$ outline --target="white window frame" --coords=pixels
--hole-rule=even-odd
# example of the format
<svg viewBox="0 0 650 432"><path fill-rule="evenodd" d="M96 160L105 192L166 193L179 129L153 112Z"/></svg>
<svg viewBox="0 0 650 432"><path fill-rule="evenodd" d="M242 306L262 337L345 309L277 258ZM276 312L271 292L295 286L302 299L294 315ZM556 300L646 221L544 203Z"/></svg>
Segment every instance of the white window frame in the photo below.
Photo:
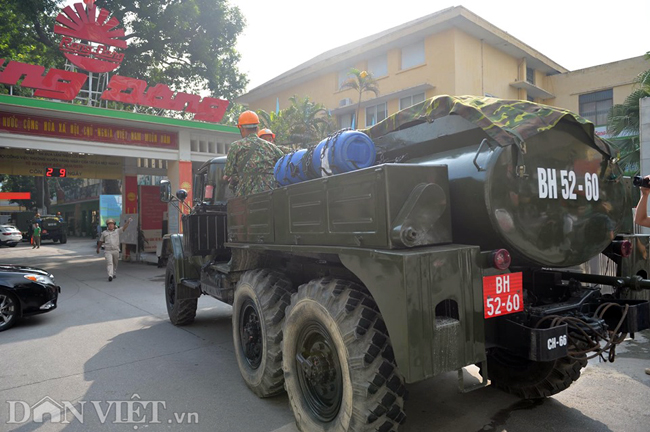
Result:
<svg viewBox="0 0 650 432"><path fill-rule="evenodd" d="M350 72L351 68L347 68L338 72L338 85L337 90L339 90L343 84L344 83L351 77L353 76Z"/></svg>
<svg viewBox="0 0 650 432"><path fill-rule="evenodd" d="M352 123L355 113L351 112L352 113L342 114L337 117L337 122L339 126L339 128L343 129L346 128L350 128L352 127ZM344 123L343 119L347 120Z"/></svg>
<svg viewBox="0 0 650 432"><path fill-rule="evenodd" d="M379 56L369 59L367 63L367 71L372 74L373 78L383 77L388 75L388 70L387 53Z"/></svg>
<svg viewBox="0 0 650 432"><path fill-rule="evenodd" d="M407 108L423 101L427 98L425 92L421 92L415 94L406 96L399 99L399 109L401 110ZM409 104L405 106L402 105L402 101L407 98L410 98L410 104ZM422 96L422 99L417 101L418 102L413 102L413 99L418 96Z"/></svg>
<svg viewBox="0 0 650 432"><path fill-rule="evenodd" d="M401 60L400 62L401 70L405 70L424 64L426 60L425 56L425 52L424 39L413 44L405 46L401 50Z"/></svg>
<svg viewBox="0 0 650 432"><path fill-rule="evenodd" d="M365 107L365 123L366 127L368 127L373 126L373 125L378 123L388 117L387 102L381 103L376 105ZM383 106L385 115L383 119L378 119L377 112L377 108L381 106ZM374 110L374 118L377 120L373 123L369 125L368 118L369 120L368 111L370 110Z"/></svg>

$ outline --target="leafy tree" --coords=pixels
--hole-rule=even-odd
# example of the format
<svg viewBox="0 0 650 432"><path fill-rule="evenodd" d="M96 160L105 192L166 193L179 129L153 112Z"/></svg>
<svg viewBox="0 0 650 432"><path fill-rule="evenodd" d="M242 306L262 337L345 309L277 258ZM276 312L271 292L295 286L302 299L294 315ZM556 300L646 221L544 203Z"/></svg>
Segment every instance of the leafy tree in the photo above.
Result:
<svg viewBox="0 0 650 432"><path fill-rule="evenodd" d="M13 199L9 201L12 203L16 203L24 207L29 210L37 208L40 201L40 196L36 196L37 189L36 186L35 177L29 176L0 175L1 190L4 192L31 192L31 199L27 200L17 200Z"/></svg>
<svg viewBox="0 0 650 432"><path fill-rule="evenodd" d="M640 100L650 96L650 69L643 72L636 77L632 93L624 100L623 104L617 104L612 107L608 115L607 129L611 142L619 150L620 165L624 167L624 172L629 175L637 174L640 168L639 159L639 150L640 140L639 136L640 120ZM647 52L646 58L650 59L650 52Z"/></svg>
<svg viewBox="0 0 650 432"><path fill-rule="evenodd" d="M239 72L236 65L241 58L235 47L237 37L245 26L245 21L238 7L229 5L228 0L97 0L96 5L110 11L125 27L128 46L125 52L125 60L117 71L121 75L142 79L150 83L164 83L177 90L196 92L208 88L213 95L231 100L240 94L248 82L246 76Z"/></svg>
<svg viewBox="0 0 650 432"><path fill-rule="evenodd" d="M57 43L52 30L56 16L60 7L61 0L2 0L0 4L0 58L6 61L12 60L49 67L63 67L65 59L59 52ZM31 95L32 90L15 87L13 93L19 95ZM0 93L8 93L9 89L0 85Z"/></svg>
<svg viewBox="0 0 650 432"><path fill-rule="evenodd" d="M376 79L373 77L372 73L365 71L361 71L353 67L349 72L351 76L341 86L339 90L352 89L358 92L358 102L355 117L358 124L362 97L363 93L370 92L378 96L380 92ZM357 123L357 129L359 126Z"/></svg>
<svg viewBox="0 0 650 432"><path fill-rule="evenodd" d="M238 71L237 64L241 57L235 48L237 38L245 25L245 21L238 7L230 5L227 0L96 0L96 5L110 11L113 16L119 19L125 29L128 46L124 53L126 59L114 73L144 80L150 84L161 83L169 85L173 90L194 93L209 91L212 95L232 100L243 91L248 82L246 76ZM1 0L0 5L0 58L16 60L45 66L63 68L65 59L58 49L59 37L53 33L54 22L63 5L62 0ZM134 109L129 105L110 103L111 107L119 109ZM152 108L137 109L153 114L161 114ZM17 89L28 95L31 89Z"/></svg>

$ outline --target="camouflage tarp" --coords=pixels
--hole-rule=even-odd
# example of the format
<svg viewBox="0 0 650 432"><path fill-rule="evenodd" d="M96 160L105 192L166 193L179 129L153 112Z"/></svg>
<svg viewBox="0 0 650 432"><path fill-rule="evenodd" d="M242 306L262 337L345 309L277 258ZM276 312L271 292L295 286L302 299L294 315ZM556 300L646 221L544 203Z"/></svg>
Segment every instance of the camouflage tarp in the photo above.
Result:
<svg viewBox="0 0 650 432"><path fill-rule="evenodd" d="M495 141L502 146L506 146L522 142L534 135L553 128L562 120L579 124L592 141L594 147L606 155L611 157L613 153L609 145L594 133L594 124L570 111L546 105L520 100L506 100L488 97L439 95L391 115L376 125L364 131L373 139L377 138L393 131L398 130L424 122L431 122L439 118L449 115L458 115L480 127Z"/></svg>

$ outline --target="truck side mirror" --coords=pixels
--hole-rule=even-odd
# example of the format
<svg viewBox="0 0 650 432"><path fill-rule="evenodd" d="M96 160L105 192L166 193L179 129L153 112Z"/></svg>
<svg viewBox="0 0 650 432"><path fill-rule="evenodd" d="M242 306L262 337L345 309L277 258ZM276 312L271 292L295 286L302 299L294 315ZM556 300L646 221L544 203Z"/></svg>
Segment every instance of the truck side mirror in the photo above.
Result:
<svg viewBox="0 0 650 432"><path fill-rule="evenodd" d="M168 203L170 202L172 198L171 193L171 183L167 180L162 180L160 184L160 200L163 202Z"/></svg>
<svg viewBox="0 0 650 432"><path fill-rule="evenodd" d="M181 189L176 192L176 197L182 202L184 202L188 195L187 191L185 189Z"/></svg>

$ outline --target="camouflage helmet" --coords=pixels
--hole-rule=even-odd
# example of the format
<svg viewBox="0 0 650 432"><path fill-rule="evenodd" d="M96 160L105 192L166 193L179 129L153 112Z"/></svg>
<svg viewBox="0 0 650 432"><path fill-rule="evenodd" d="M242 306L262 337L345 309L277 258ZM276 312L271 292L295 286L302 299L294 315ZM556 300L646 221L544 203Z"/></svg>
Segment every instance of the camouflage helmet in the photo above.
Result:
<svg viewBox="0 0 650 432"><path fill-rule="evenodd" d="M113 223L111 224L115 224L115 220L111 218L107 220L106 223L107 225Z"/></svg>

